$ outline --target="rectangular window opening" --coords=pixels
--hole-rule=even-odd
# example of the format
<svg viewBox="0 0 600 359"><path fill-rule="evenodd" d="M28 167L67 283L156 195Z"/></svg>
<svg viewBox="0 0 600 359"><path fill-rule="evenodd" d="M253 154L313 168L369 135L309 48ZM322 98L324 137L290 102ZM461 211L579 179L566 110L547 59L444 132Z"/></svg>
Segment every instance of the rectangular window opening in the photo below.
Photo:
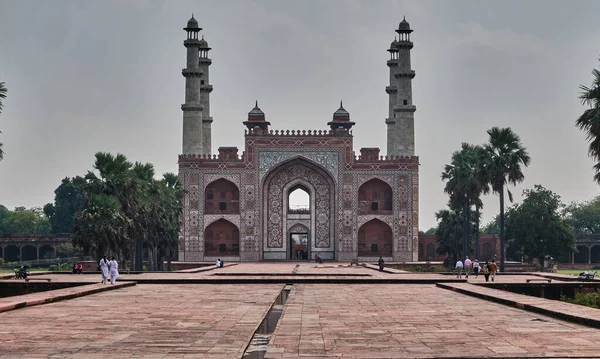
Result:
<svg viewBox="0 0 600 359"><path fill-rule="evenodd" d="M219 202L219 210L224 211L227 209L227 205L226 202Z"/></svg>

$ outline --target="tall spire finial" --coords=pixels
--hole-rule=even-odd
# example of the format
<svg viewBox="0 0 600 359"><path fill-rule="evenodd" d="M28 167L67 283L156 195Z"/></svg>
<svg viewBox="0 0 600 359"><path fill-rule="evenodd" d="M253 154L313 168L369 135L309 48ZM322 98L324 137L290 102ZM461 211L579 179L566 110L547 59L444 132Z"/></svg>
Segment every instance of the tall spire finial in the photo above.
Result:
<svg viewBox="0 0 600 359"><path fill-rule="evenodd" d="M340 100L340 108L343 108L342 100Z"/></svg>
<svg viewBox="0 0 600 359"><path fill-rule="evenodd" d="M258 104L256 99L255 102L255 107L258 107Z"/></svg>
<svg viewBox="0 0 600 359"><path fill-rule="evenodd" d="M406 20L404 15L403 18L404 22Z"/></svg>

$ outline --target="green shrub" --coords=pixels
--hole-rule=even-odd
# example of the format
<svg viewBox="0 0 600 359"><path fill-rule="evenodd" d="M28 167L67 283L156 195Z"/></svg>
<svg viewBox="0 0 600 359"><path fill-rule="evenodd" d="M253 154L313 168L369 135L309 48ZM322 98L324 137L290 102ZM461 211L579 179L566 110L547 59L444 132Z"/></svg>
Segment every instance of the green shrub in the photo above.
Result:
<svg viewBox="0 0 600 359"><path fill-rule="evenodd" d="M412 268L412 271L415 272L422 272L423 270L420 266L416 266Z"/></svg>
<svg viewBox="0 0 600 359"><path fill-rule="evenodd" d="M585 306L593 308L600 309L600 294L593 292L595 293L580 293L576 294L575 298L571 298L564 296L561 297L561 300L566 302Z"/></svg>
<svg viewBox="0 0 600 359"><path fill-rule="evenodd" d="M49 271L55 271L59 272L70 271L72 270L72 263L58 263L60 264L50 265L49 267Z"/></svg>
<svg viewBox="0 0 600 359"><path fill-rule="evenodd" d="M143 265L142 270L143 271L145 272L148 271L148 267L145 265Z"/></svg>

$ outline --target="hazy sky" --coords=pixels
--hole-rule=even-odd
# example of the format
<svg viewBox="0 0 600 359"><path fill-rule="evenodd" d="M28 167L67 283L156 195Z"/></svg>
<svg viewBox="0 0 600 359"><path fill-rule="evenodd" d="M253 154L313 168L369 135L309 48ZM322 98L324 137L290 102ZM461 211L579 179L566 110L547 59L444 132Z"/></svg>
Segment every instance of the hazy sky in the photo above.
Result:
<svg viewBox="0 0 600 359"><path fill-rule="evenodd" d="M122 152L131 160L153 163L158 173L177 172L177 156L181 151L182 113L179 106L184 102L184 80L180 70L185 67L184 26L193 12L211 48L213 152L220 146L243 146L244 121L256 98L274 129L324 129L342 99L354 122L354 149L379 146L385 155L388 71L386 51L404 14L413 29L412 65L417 75L413 81L415 112L416 153L420 156L420 228L424 230L435 225L434 213L447 205L440 174L461 142L482 143L488 139L485 131L493 126L509 126L520 135L532 158L524 184L512 189L519 201L521 190L539 183L561 195L565 202L586 200L598 195L584 135L573 124L584 109L577 98L579 84L592 85L591 69L599 67L600 43L600 1L324 1L226 1L54 1L0 0L0 81L6 82L8 93L0 123L6 158L0 162L0 203L12 209L16 206L41 206L53 200L53 191L64 177L84 174L92 165L96 151ZM497 196L485 198L484 223L498 212Z"/></svg>

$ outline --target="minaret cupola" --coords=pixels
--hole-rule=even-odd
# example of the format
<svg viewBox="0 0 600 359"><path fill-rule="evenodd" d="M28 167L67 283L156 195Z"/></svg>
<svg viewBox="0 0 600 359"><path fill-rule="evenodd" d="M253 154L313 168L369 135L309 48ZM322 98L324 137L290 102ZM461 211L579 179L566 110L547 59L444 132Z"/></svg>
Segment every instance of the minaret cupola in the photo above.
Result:
<svg viewBox="0 0 600 359"><path fill-rule="evenodd" d="M333 116L333 120L327 124L333 130L343 129L348 130L356 123L350 121L350 116L347 110L346 111L343 107L342 101L340 101L340 108L334 112Z"/></svg>
<svg viewBox="0 0 600 359"><path fill-rule="evenodd" d="M200 58L204 58L204 59L208 58L208 53L211 49L208 44L208 42L204 39L204 35L203 34L201 38L199 41L199 54Z"/></svg>
<svg viewBox="0 0 600 359"><path fill-rule="evenodd" d="M186 31L188 35L187 39L190 40L198 40L198 34L202 29L199 27L198 22L194 17L192 13L192 17L188 20L187 25L184 29Z"/></svg>
<svg viewBox="0 0 600 359"><path fill-rule="evenodd" d="M410 42L410 33L414 32L410 29L410 24L406 21L405 16L402 21L401 23L400 21L399 27L395 32L399 34L399 39L400 47L402 44L400 43L405 42Z"/></svg>
<svg viewBox="0 0 600 359"><path fill-rule="evenodd" d="M258 107L257 100L255 106L248 114L248 120L242 123L247 127L249 131L254 131L259 128L261 133L266 133L268 130L268 126L271 124L265 120L265 115L263 111Z"/></svg>

